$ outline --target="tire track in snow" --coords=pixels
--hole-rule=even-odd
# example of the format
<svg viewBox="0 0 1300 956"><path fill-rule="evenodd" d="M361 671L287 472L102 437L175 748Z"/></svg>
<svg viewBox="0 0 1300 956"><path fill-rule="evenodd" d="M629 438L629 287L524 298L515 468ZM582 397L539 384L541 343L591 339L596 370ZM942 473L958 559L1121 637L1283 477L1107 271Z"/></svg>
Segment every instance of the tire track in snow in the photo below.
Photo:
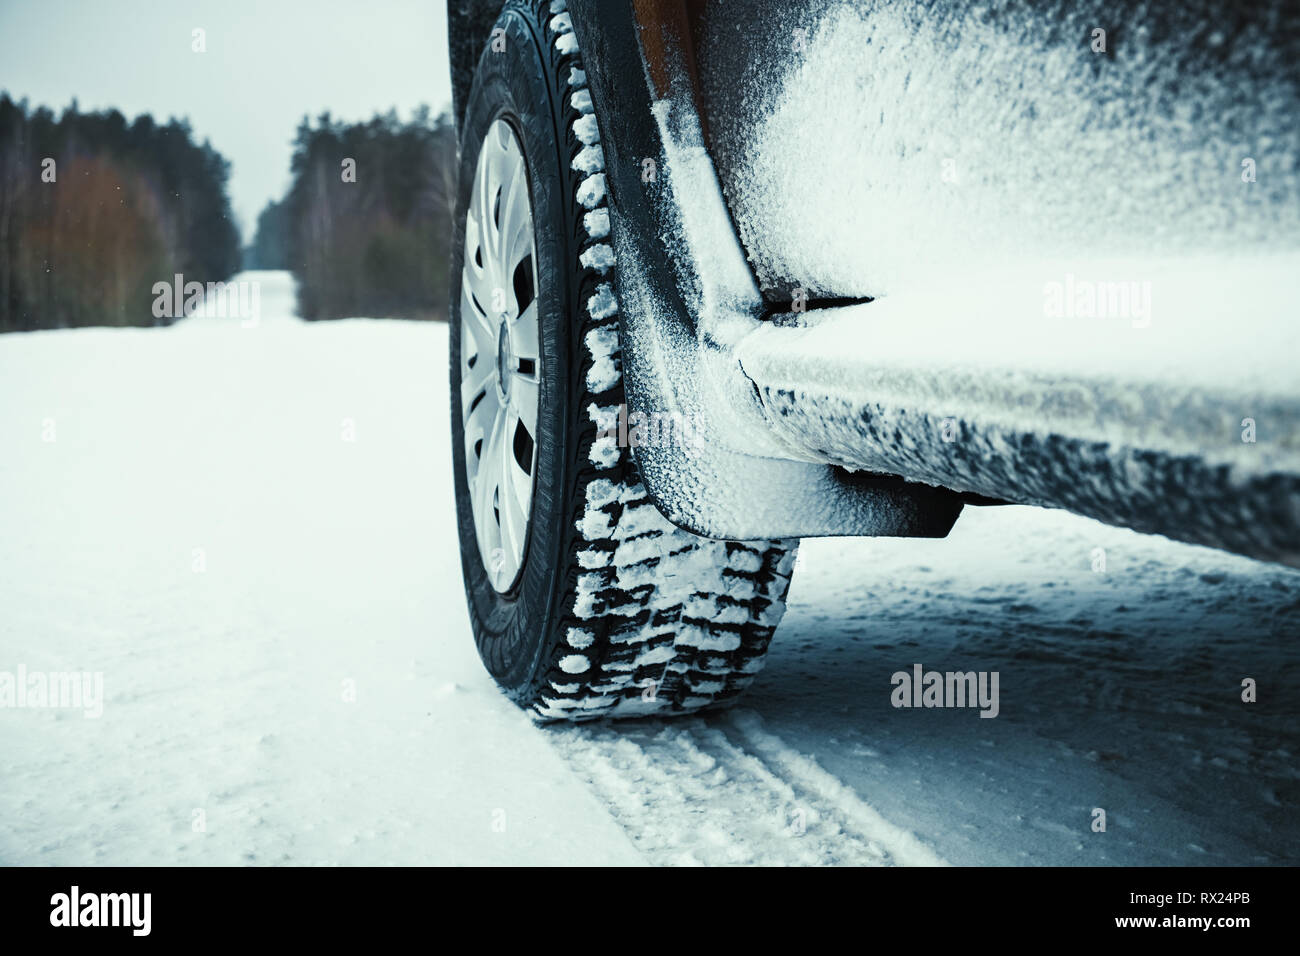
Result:
<svg viewBox="0 0 1300 956"><path fill-rule="evenodd" d="M841 781L767 731L756 713L738 711L722 716L559 728L551 731L553 743L608 808L650 862L658 864L771 864L944 865L944 861L911 833L890 823Z"/></svg>
<svg viewBox="0 0 1300 956"><path fill-rule="evenodd" d="M800 753L763 728L761 718L753 711L738 711L730 718L751 746L761 752L791 780L797 780L804 789L838 808L853 827L883 844L897 864L911 866L943 866L946 861L909 831L891 823L841 781L825 770L812 758Z"/></svg>

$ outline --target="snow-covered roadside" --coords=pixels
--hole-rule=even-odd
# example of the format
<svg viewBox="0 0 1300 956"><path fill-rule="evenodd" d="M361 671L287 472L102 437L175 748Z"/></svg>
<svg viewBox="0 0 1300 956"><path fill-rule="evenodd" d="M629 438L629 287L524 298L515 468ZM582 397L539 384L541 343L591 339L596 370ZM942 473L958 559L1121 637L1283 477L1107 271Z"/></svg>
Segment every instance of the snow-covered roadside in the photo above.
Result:
<svg viewBox="0 0 1300 956"><path fill-rule="evenodd" d="M477 659L463 605L447 451L446 330L442 324L360 321L307 325L275 312L275 276L263 276L263 317L252 329L234 320L187 320L168 330L86 330L4 336L0 347L0 672L103 672L103 715L88 719L78 710L0 708L0 863L342 863L638 863L640 858L619 828L520 711L499 694Z"/></svg>

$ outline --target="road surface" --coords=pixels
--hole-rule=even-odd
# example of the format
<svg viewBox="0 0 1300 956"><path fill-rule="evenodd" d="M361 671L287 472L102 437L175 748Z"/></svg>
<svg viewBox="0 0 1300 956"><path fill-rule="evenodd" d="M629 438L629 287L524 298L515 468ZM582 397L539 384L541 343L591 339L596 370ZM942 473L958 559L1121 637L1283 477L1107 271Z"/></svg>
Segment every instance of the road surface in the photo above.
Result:
<svg viewBox="0 0 1300 956"><path fill-rule="evenodd" d="M949 539L806 541L767 668L741 705L724 715L664 722L538 728L500 695L477 662L463 605L452 505L445 325L371 320L308 324L294 319L285 275L250 274L262 287L259 322L191 318L169 329L56 331L0 337L0 675L100 675L103 697L79 708L32 704L0 707L0 863L389 863L1294 864L1300 856L1300 573L1028 507L967 509ZM985 720L974 708L894 708L891 674L923 670L998 672L999 715ZM1242 702L1242 680L1256 681L1257 701Z"/></svg>

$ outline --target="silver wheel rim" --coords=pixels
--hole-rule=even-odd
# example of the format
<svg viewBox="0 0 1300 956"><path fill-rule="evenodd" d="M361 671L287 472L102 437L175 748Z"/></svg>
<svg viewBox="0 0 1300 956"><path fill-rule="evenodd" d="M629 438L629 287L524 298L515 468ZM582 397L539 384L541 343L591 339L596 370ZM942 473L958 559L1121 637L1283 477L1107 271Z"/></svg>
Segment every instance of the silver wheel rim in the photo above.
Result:
<svg viewBox="0 0 1300 956"><path fill-rule="evenodd" d="M509 124L498 118L487 132L478 160L467 214L461 300L461 400L467 483L481 558L495 590L505 592L515 584L523 565L535 482L539 376L536 255L527 174L518 138Z"/></svg>

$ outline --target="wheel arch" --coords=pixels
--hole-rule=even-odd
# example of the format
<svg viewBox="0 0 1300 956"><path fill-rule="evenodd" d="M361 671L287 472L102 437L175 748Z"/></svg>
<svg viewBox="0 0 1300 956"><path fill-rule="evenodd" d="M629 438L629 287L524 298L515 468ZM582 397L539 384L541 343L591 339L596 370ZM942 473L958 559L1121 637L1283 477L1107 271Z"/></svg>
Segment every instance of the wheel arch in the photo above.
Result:
<svg viewBox="0 0 1300 956"><path fill-rule="evenodd" d="M703 448L633 448L640 475L655 506L674 524L700 535L729 539L847 534L894 536L946 536L962 507L960 499L945 490L912 484L892 476L858 475L786 456L783 450L762 441L769 429L760 419L753 387L738 364L714 339L692 288L701 279L682 244L672 239L684 216L673 194L670 156L684 155L672 136L694 127L703 134L704 161L690 173L714 177L692 75L691 24L704 4L683 0L608 0L568 4L574 28L585 52L584 65L600 129L611 209L610 225L617 258L636 267L619 271L622 365L629 414L686 416L697 422ZM720 283L729 291L747 286L754 311L737 317L757 326L763 304L721 194L691 215L712 217L708 233L720 242L729 234L732 248L711 250L727 267ZM642 175L646 158L658 162L658 179L648 185ZM655 103L664 106L672 122L656 120Z"/></svg>

